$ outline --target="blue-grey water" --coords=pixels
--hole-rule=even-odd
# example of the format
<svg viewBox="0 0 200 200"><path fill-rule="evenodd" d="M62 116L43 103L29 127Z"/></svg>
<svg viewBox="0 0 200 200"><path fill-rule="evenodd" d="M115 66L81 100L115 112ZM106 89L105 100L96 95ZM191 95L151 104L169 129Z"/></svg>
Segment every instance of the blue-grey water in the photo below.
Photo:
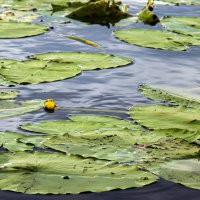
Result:
<svg viewBox="0 0 200 200"><path fill-rule="evenodd" d="M200 46L191 47L188 51L173 51L159 50L130 45L115 38L111 32L122 27L113 26L109 27L97 25L89 25L71 20L71 23L61 24L56 21L50 21L47 17L43 17L44 22L53 27L49 32L38 36L19 39L0 39L0 57L6 58L25 59L28 55L50 51L84 51L106 53L128 57L134 60L134 64L114 69L109 69L93 71L84 71L80 75L73 78L55 82L18 86L14 88L20 90L20 94L17 100L23 100L40 98L41 99L53 98L59 106L69 108L91 108L115 110L127 110L133 105L153 102L139 93L137 89L139 84L144 83L163 86L178 87L183 90L194 88L198 88L200 84ZM200 191L189 189L183 186L162 180L157 183L142 188L98 193L90 193L78 195L27 195L10 192L0 192L0 200L55 200L72 200L70 199L78 200L103 199L107 200L116 199L149 200L200 200ZM35 122L39 120L54 119L65 119L69 114L80 113L98 113L98 111L79 111L75 110L59 109L54 113L46 113L41 109L39 111L7 119L2 119L0 125L0 130L18 130L18 125L29 122ZM200 16L200 6L171 6L157 5L155 12L161 17L168 15ZM98 43L103 47L98 49L62 36L65 35L74 35L88 39ZM133 0L129 9L131 13L135 13L142 8L143 4L135 4ZM161 29L159 24L153 27L141 24L133 24L127 27L143 27ZM104 114L128 118L127 114L119 114L110 112L100 112L100 114ZM68 18L63 20L69 21ZM8 88L2 86L1 88Z"/></svg>

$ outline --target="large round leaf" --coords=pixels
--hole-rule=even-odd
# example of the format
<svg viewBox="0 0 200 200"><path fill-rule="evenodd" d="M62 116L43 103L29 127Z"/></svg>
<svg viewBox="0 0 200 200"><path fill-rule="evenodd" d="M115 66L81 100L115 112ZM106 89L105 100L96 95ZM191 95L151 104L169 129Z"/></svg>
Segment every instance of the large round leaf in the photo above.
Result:
<svg viewBox="0 0 200 200"><path fill-rule="evenodd" d="M108 54L103 54L87 52L48 52L50 53L37 54L29 57L32 58L48 61L53 61L61 63L64 62L64 63L67 62L76 64L80 66L82 70L88 70L101 69L117 67L126 65L132 63L132 60L129 59L124 57L116 56Z"/></svg>
<svg viewBox="0 0 200 200"><path fill-rule="evenodd" d="M1 22L0 20L0 27L1 25L0 34L0 38L20 38L24 37L33 36L37 35L42 34L48 30L48 27L45 26L40 24L25 23L19 22Z"/></svg>
<svg viewBox="0 0 200 200"><path fill-rule="evenodd" d="M54 194L77 193L89 191L96 192L107 191L115 189L122 189L134 187L140 187L153 182L156 181L155 176L148 172L141 171L135 165L119 164L92 159L83 159L80 157L70 156L58 153L37 152L31 153L20 152L15 154L5 153L0 153L0 188L3 190L8 190L30 194L34 194L38 193L43 194L51 193Z"/></svg>
<svg viewBox="0 0 200 200"><path fill-rule="evenodd" d="M122 30L118 30L114 32L114 35L118 38L129 43L145 47L169 50L185 50L189 47L186 45L200 45L200 40L198 40L192 37L178 34L169 32L166 32L158 30L147 29L135 28L131 28L133 29Z"/></svg>
<svg viewBox="0 0 200 200"><path fill-rule="evenodd" d="M176 33L180 33L186 35L191 36L200 40L200 18L198 17L188 17L178 16L174 16L172 17L167 17L163 18L161 22L163 26L167 29Z"/></svg>

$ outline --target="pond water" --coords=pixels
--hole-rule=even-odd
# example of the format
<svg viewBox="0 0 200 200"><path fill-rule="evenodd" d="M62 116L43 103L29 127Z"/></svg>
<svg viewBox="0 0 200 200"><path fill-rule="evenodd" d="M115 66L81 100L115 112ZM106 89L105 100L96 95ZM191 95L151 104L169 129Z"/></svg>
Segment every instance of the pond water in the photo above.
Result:
<svg viewBox="0 0 200 200"><path fill-rule="evenodd" d="M42 110L17 117L1 120L0 126L0 130L12 130L16 131L19 124L41 120L52 119L65 119L69 114L80 113L84 114L89 113L96 113L122 117L127 119L129 115L112 112L112 110L128 110L133 104L154 103L139 93L137 89L139 84L144 83L163 86L178 87L184 90L194 88L198 88L200 84L200 46L192 47L187 51L178 52L145 48L128 44L120 41L113 36L112 32L120 27L114 26L109 27L97 25L89 25L71 20L71 23L61 24L47 20L44 16L44 22L55 28L45 34L33 37L18 39L1 39L0 57L22 59L31 54L40 53L48 51L84 51L106 53L128 57L134 60L134 64L124 67L114 69L110 69L90 71L85 71L80 75L73 78L55 82L18 86L15 88L20 90L19 100L40 98L41 99L53 98L61 108L54 113L47 113ZM79 195L30 195L18 194L10 192L0 192L0 199L5 200L15 199L26 200L66 199L67 200L75 199L79 200L102 199L123 199L146 200L157 199L168 200L183 199L198 200L200 197L200 191L189 189L183 186L166 181L160 180L158 183L152 184L143 188L99 193L87 193ZM200 16L200 6L172 6L156 5L155 13L161 16L171 15ZM104 47L98 49L70 39L63 37L63 34L74 35L88 39L98 43ZM130 13L135 13L144 6L143 5L130 3ZM80 110L75 108L94 108L107 111L100 111ZM128 27L145 27L148 25L138 24L133 24ZM160 29L160 24L147 28Z"/></svg>

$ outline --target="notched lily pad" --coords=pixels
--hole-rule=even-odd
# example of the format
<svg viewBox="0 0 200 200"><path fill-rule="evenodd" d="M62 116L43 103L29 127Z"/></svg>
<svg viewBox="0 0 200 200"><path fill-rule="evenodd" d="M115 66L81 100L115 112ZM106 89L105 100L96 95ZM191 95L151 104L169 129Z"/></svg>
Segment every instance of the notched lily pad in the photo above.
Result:
<svg viewBox="0 0 200 200"><path fill-rule="evenodd" d="M1 153L0 158L1 162L0 167L0 188L3 190L8 190L30 194L37 194L35 193L44 194L63 194L70 193L75 194L88 191L95 192L109 191L115 189L124 189L134 187L140 187L156 181L156 177L150 173L140 170L134 165L120 164L92 159L83 159L79 157L64 155L65 154L41 152L30 153L20 152L15 154L5 153Z"/></svg>

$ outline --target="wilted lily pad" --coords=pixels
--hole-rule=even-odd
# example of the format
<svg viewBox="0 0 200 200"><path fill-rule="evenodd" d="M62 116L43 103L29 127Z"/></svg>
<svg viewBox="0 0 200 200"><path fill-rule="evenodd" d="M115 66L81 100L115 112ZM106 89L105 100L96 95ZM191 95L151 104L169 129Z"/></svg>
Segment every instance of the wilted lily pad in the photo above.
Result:
<svg viewBox="0 0 200 200"><path fill-rule="evenodd" d="M88 3L75 10L66 16L66 17L89 23L96 24L110 24L108 23L114 24L125 18L129 17L131 16L127 13L122 11L115 1L110 2L110 1L99 0L97 1L91 1Z"/></svg>
<svg viewBox="0 0 200 200"><path fill-rule="evenodd" d="M45 33L48 29L49 28L45 26L40 24L27 23L23 22L8 22L0 21L0 27L1 25L0 34L0 38L20 38L24 37L33 36Z"/></svg>
<svg viewBox="0 0 200 200"><path fill-rule="evenodd" d="M195 38L200 40L200 18L198 17L188 17L178 16L175 16L171 17L164 17L161 22L163 26L167 29L176 33L178 33L194 37Z"/></svg>
<svg viewBox="0 0 200 200"><path fill-rule="evenodd" d="M87 191L96 192L107 191L115 189L124 189L134 187L140 187L156 181L156 177L150 173L140 170L134 165L120 164L92 159L83 159L79 157L65 155L58 153L52 153L40 152L30 153L20 152L15 154L5 153L1 153L0 158L1 162L0 167L0 188L3 190L8 190L30 194L45 194L49 193L56 194L61 194L72 193L74 194Z"/></svg>
<svg viewBox="0 0 200 200"><path fill-rule="evenodd" d="M32 83L48 82L66 79L66 78L70 78L78 74L83 70L89 70L109 68L121 66L124 66L132 62L130 59L123 57L106 54L93 53L81 52L48 52L50 53L38 54L30 56L31 60L24 60L20 61L12 60L5 59L5 60L1 59L0 66L0 73L1 75L0 80L0 84L5 85L25 84Z"/></svg>
<svg viewBox="0 0 200 200"><path fill-rule="evenodd" d="M186 50L188 49L188 45L200 45L200 40L198 40L192 37L184 35L174 33L170 32L166 32L158 30L147 29L137 28L131 28L133 29L122 30L118 30L114 31L114 35L118 38L131 44L135 44L136 45L150 48L154 48L168 50Z"/></svg>
<svg viewBox="0 0 200 200"><path fill-rule="evenodd" d="M1 100L0 103L0 118L4 118L16 116L20 115L34 111L38 110L43 107L43 101L41 100L30 100L18 102L16 102L12 100Z"/></svg>

